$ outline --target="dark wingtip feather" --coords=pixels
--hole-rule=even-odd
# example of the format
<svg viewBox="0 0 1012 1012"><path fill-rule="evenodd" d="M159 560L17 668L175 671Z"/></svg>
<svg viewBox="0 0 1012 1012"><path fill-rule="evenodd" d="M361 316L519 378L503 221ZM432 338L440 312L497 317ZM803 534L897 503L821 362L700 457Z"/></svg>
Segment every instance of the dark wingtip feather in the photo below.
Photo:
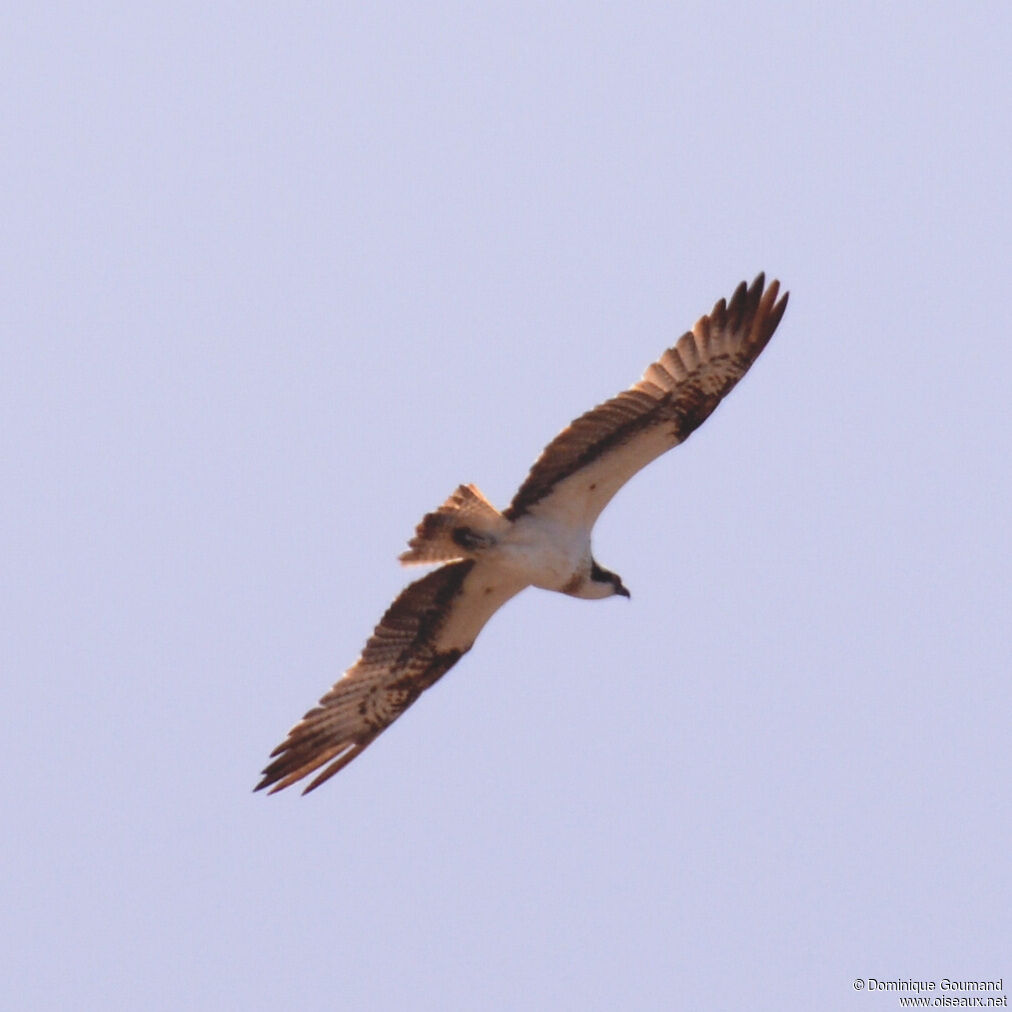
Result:
<svg viewBox="0 0 1012 1012"><path fill-rule="evenodd" d="M775 330L784 314L789 300L790 292L785 291L771 311L769 317L770 329ZM779 290L779 282L775 281L771 286L771 290Z"/></svg>

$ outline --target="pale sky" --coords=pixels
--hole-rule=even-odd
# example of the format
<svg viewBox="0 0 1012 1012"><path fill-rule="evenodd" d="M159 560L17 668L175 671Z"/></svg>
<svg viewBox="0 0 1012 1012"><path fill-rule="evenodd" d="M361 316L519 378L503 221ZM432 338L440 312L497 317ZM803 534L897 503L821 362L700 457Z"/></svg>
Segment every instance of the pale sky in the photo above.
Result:
<svg viewBox="0 0 1012 1012"><path fill-rule="evenodd" d="M113 5L13 4L2 17L0 392L2 662L9 708L0 905L0 1008L35 1010L835 1009L874 1012L898 1007L895 994L854 991L854 979L1012 979L1010 595L1012 18L1007 4L611 4ZM504 507L541 447L575 415L625 387L722 295L763 269L792 292L781 328L750 374L690 442L654 464L621 492L596 529L595 554L634 595L591 603L528 590L493 619L470 654L361 757L313 796L251 794L272 747L348 666L409 574L395 562L420 517L467 481Z"/></svg>

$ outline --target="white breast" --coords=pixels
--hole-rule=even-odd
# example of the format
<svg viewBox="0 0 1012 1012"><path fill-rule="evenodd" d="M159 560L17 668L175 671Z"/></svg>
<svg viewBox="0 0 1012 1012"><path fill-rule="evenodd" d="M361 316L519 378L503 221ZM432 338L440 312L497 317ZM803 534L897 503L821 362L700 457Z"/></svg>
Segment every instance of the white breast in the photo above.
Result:
<svg viewBox="0 0 1012 1012"><path fill-rule="evenodd" d="M526 514L515 522L506 538L488 554L494 554L496 564L521 576L534 586L550 590L561 590L572 582L575 575L588 572L590 561L590 536L585 529L568 526L551 519Z"/></svg>

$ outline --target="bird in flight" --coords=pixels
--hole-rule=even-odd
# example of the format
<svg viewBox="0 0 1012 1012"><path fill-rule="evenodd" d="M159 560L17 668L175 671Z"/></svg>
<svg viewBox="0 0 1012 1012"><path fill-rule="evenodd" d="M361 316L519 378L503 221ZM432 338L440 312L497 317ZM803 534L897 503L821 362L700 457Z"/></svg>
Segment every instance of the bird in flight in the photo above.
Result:
<svg viewBox="0 0 1012 1012"><path fill-rule="evenodd" d="M303 792L308 793L344 768L464 655L493 613L529 585L589 600L630 595L619 576L598 564L591 553L591 535L596 519L619 489L648 463L685 440L699 427L751 366L775 331L787 305L787 293L778 299L779 281L766 286L761 273L750 286L741 282L728 303L722 299L651 366L638 383L576 419L547 445L505 511L499 512L474 485L459 486L440 508L424 516L400 561L406 565L443 564L404 589L383 616L358 660L302 719L275 750L256 790L270 787L272 794L320 770Z"/></svg>

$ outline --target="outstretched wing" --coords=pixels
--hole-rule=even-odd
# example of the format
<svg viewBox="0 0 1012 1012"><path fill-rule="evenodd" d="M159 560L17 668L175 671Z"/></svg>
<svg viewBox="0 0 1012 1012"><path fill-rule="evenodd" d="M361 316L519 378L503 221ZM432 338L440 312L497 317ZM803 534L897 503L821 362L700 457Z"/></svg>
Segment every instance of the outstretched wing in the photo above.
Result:
<svg viewBox="0 0 1012 1012"><path fill-rule="evenodd" d="M270 786L273 794L329 763L303 792L314 789L347 765L468 651L481 629L498 608L527 585L507 579L482 562L467 560L447 564L406 587L384 615L357 661L274 751L256 791Z"/></svg>
<svg viewBox="0 0 1012 1012"><path fill-rule="evenodd" d="M669 350L647 369L641 382L576 419L548 445L533 466L504 515L514 520L526 514L550 515L588 530L620 487L654 458L681 443L700 426L749 368L772 337L787 305L787 293L778 301L779 282L774 281L764 290L764 274L760 274L750 287L741 282L728 304L723 299Z"/></svg>

